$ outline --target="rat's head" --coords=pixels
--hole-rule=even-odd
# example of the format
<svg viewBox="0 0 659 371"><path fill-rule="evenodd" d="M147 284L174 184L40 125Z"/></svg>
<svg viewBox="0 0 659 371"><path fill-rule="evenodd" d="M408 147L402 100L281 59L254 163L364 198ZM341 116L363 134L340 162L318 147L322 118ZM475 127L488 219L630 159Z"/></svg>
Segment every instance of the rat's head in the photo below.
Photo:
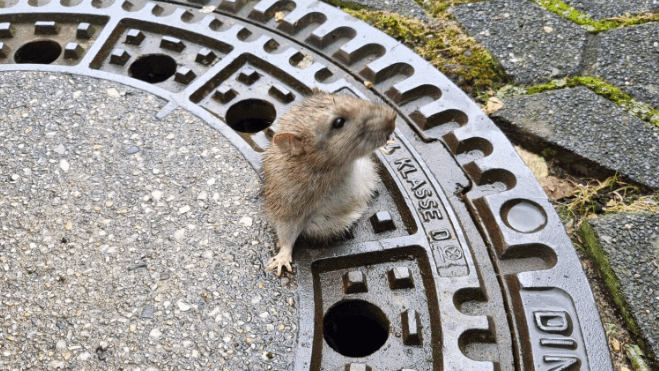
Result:
<svg viewBox="0 0 659 371"><path fill-rule="evenodd" d="M350 96L330 94L315 89L312 95L304 101L290 110L280 121L280 127L274 141L284 150L289 151L294 155L308 155L318 161L328 164L338 165L347 164L361 157L368 155L376 149L384 145L395 128L396 112L388 106L370 102Z"/></svg>

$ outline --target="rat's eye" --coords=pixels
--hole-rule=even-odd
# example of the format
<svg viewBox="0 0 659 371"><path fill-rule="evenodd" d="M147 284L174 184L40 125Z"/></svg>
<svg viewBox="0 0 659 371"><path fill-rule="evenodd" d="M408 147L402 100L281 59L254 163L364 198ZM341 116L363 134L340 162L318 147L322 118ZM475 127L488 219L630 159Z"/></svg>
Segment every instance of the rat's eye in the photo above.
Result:
<svg viewBox="0 0 659 371"><path fill-rule="evenodd" d="M342 128L346 120L344 118L340 117L338 118L337 118L333 121L332 126L333 129L337 129Z"/></svg>

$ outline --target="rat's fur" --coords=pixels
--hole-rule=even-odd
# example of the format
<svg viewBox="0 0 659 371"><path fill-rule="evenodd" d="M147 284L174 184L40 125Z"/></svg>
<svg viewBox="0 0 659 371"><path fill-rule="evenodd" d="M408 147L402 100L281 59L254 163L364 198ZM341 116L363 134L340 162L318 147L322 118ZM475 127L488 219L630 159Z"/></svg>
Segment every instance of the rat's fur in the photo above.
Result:
<svg viewBox="0 0 659 371"><path fill-rule="evenodd" d="M293 245L300 234L315 239L327 239L343 233L359 218L365 209L378 179L375 165L370 156L375 149L384 145L395 128L396 112L386 106L343 95L335 95L315 90L313 94L303 102L291 108L280 120L278 134L286 134L291 140L272 144L266 152L263 162L265 208L266 214L276 229L281 252L268 263L266 270L276 269L279 276L283 265L289 270ZM346 119L342 128L332 128L332 123L339 117Z"/></svg>

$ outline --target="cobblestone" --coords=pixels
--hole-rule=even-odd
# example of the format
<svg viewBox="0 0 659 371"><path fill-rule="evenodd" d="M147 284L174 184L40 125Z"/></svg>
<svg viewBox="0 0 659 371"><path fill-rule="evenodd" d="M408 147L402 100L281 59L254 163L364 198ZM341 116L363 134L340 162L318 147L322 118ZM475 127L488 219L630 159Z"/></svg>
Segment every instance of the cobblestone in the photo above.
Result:
<svg viewBox="0 0 659 371"><path fill-rule="evenodd" d="M655 108L659 108L659 85L654 72L659 70L659 23L649 23L642 25L613 30L600 35L601 39L597 54L598 54L597 63L593 69L593 73L603 78L609 82L622 88L629 94L641 101L649 103Z"/></svg>
<svg viewBox="0 0 659 371"><path fill-rule="evenodd" d="M531 84L565 76L572 76L579 73L582 51L586 41L586 31L580 27L549 12L543 8L526 0L495 0L467 4L453 8L452 12L469 33L490 50L508 75L518 84Z"/></svg>
<svg viewBox="0 0 659 371"><path fill-rule="evenodd" d="M594 19L599 19L623 16L628 14L632 15L647 12L651 12L659 10L659 3L654 0L636 0L614 1L581 0L564 0L564 2L572 6L576 9L589 15Z"/></svg>
<svg viewBox="0 0 659 371"><path fill-rule="evenodd" d="M629 312L638 326L641 334L656 357L659 353L659 293L659 215L653 214L642 214L623 213L590 220L587 222L592 226L614 274L620 285L620 290L629 308Z"/></svg>
<svg viewBox="0 0 659 371"><path fill-rule="evenodd" d="M607 169L612 173L616 171L634 181L655 189L659 187L659 130L641 121L611 102L599 96L585 87L579 87L572 89L564 89L526 96L521 96L504 100L504 108L491 116L507 130L507 134L511 137L527 143L539 152L548 147L556 149L562 155L565 165L587 175L596 175L602 168ZM599 166L588 166L589 163ZM572 154L572 159L566 158Z"/></svg>

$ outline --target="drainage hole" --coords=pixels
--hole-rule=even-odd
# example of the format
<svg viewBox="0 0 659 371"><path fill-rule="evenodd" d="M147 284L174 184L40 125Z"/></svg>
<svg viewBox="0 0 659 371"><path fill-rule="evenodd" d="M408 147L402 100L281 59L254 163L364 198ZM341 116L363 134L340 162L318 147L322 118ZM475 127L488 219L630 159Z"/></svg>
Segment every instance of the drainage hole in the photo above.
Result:
<svg viewBox="0 0 659 371"><path fill-rule="evenodd" d="M239 132L246 133L256 133L269 127L275 121L276 115L276 111L273 105L269 102L258 99L246 99L235 104L229 108L226 114L226 120L228 125L233 129Z"/></svg>
<svg viewBox="0 0 659 371"><path fill-rule="evenodd" d="M349 357L364 357L373 353L382 347L388 338L389 330L389 322L382 310L373 304L360 300L351 300L338 303L329 309L325 315L323 322L323 332L325 340L330 347L342 355Z"/></svg>
<svg viewBox="0 0 659 371"><path fill-rule="evenodd" d="M139 57L129 68L129 76L150 83L158 83L166 80L175 74L177 66L176 62L172 57L162 54L152 54Z"/></svg>
<svg viewBox="0 0 659 371"><path fill-rule="evenodd" d="M58 59L62 51L61 47L57 42L49 40L41 40L39 41L34 41L21 46L16 52L14 56L15 62L21 64L49 64Z"/></svg>

